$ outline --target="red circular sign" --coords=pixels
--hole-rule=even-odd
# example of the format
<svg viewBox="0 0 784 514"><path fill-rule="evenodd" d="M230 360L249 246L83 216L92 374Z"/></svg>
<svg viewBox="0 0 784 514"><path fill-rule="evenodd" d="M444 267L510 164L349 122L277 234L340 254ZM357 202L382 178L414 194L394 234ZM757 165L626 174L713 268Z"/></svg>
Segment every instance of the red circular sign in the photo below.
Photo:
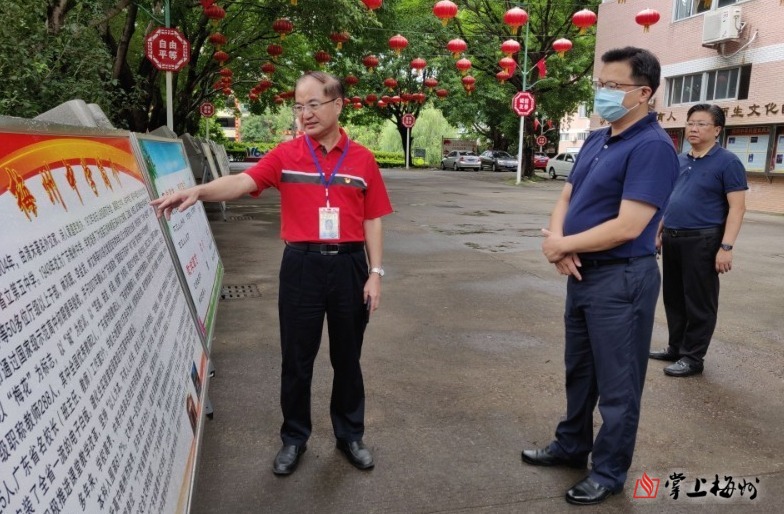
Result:
<svg viewBox="0 0 784 514"><path fill-rule="evenodd" d="M533 113L535 109L535 101L533 95L527 91L519 92L514 96L512 102L512 107L515 113L519 116L527 116Z"/></svg>
<svg viewBox="0 0 784 514"><path fill-rule="evenodd" d="M416 119L414 115L409 113L407 113L402 116L402 120L401 120L404 127L408 128L412 128L414 126Z"/></svg>
<svg viewBox="0 0 784 514"><path fill-rule="evenodd" d="M200 111L201 115L208 118L213 116L215 112L215 108L213 103L207 102L203 102L200 106Z"/></svg>
<svg viewBox="0 0 784 514"><path fill-rule="evenodd" d="M190 58L190 44L183 34L176 29L164 28L158 28L151 32L145 39L145 55L152 63L156 69L163 71L179 71L186 66Z"/></svg>
<svg viewBox="0 0 784 514"><path fill-rule="evenodd" d="M539 146L543 146L547 144L547 137L543 135L541 135L536 138L536 144Z"/></svg>

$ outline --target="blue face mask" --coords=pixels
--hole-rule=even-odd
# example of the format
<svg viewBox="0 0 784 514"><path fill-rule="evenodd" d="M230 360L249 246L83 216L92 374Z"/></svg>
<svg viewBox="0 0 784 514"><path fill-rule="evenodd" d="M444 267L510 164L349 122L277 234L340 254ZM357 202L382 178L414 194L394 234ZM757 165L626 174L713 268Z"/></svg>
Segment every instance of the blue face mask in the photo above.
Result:
<svg viewBox="0 0 784 514"><path fill-rule="evenodd" d="M600 117L611 123L621 119L633 109L640 105L639 103L630 110L623 105L623 101L627 92L620 90L614 90L606 88L598 88L595 93L594 111L598 113ZM638 88L628 92L636 91Z"/></svg>

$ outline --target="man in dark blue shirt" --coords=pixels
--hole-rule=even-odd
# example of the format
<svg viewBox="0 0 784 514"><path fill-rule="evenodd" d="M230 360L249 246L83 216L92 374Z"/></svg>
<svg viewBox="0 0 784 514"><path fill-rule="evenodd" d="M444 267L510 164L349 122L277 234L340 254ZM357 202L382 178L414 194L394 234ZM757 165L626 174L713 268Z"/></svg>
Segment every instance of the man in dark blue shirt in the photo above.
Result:
<svg viewBox="0 0 784 514"><path fill-rule="evenodd" d="M690 151L679 156L681 171L660 226L660 242L663 252L663 298L669 330L669 344L665 350L650 353L650 358L675 362L663 369L668 376L685 377L701 373L717 319L720 274L730 271L732 264L732 252L745 212L745 192L748 188L745 170L737 156L720 146L716 141L725 124L724 111L716 105L698 104L691 107L687 114L687 137L692 146Z"/></svg>
<svg viewBox="0 0 784 514"><path fill-rule="evenodd" d="M571 174L554 209L542 250L560 273L568 276L565 312L565 351L567 416L557 427L554 441L544 449L522 451L522 460L531 465L585 467L590 453L593 463L590 474L566 492L566 501L575 504L597 504L623 489L634 449L660 279L656 257L655 237L661 215L678 174L677 156L670 139L658 123L656 114L647 112L647 104L660 84L660 65L656 57L646 50L630 47L608 51L602 57L603 64L596 83L595 110L611 127L593 132L585 142ZM595 440L593 436L593 411L598 401L603 424Z"/></svg>

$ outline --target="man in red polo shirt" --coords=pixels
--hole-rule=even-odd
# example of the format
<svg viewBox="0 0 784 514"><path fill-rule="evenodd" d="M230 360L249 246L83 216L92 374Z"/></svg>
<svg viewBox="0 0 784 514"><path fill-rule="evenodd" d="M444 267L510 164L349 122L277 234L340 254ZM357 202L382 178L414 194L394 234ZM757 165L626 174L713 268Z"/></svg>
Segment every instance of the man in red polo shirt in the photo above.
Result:
<svg viewBox="0 0 784 514"><path fill-rule="evenodd" d="M330 339L330 358L334 372L330 412L337 446L355 467L368 470L374 466L372 454L362 441L364 433L364 387L360 364L361 349L368 316L380 306L383 242L381 217L393 212L379 169L371 152L348 138L337 122L343 106L344 88L336 78L323 72L308 72L297 80L293 110L304 136L279 145L245 173L229 176L154 200L157 215L169 217L173 209L185 210L197 201L226 201L247 194L258 196L265 188L276 187L281 193L281 237L286 243L280 273L279 305L282 357L281 405L284 419L281 429L282 447L274 460L273 472L278 475L290 475L296 468L311 432L310 399L313 364L319 348L325 315Z"/></svg>

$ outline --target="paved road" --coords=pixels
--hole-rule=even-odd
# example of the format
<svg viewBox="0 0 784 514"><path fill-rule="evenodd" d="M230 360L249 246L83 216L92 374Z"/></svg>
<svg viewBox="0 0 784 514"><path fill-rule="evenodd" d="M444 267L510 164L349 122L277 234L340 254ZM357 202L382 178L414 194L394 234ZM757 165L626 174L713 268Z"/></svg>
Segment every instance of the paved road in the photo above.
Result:
<svg viewBox="0 0 784 514"><path fill-rule="evenodd" d="M367 395L367 443L372 447L378 464L372 472L358 472L335 450L328 412L331 375L326 347L317 358L313 392L314 433L297 472L288 478L274 477L270 465L279 446L279 341L277 331L277 273L282 246L278 239L277 192L265 193L261 200L244 199L229 204L229 222L211 222L227 272L223 284L257 286L259 296L221 301L212 353L218 373L209 384L216 419L206 422L194 513L310 512L573 512L563 499L564 491L583 476L579 471L535 468L520 464L520 449L547 444L564 409L562 318L565 282L541 256L539 235L564 181L514 184L514 173L384 170L396 213L385 218L386 242L383 304L369 325L363 356ZM734 270L722 279L720 318L703 375L680 380L664 376L659 361L649 365L636 453L624 494L586 512L782 512L778 495L784 486L784 358L783 354L784 217L749 212L737 243ZM699 478L707 479L701 490L710 489L715 476L754 483L759 495L753 500L735 490L731 498L687 498ZM634 499L634 485L643 472L660 481L657 499ZM666 346L666 324L660 304L654 332L654 346ZM665 483L671 473L684 473L679 499L673 500Z"/></svg>

